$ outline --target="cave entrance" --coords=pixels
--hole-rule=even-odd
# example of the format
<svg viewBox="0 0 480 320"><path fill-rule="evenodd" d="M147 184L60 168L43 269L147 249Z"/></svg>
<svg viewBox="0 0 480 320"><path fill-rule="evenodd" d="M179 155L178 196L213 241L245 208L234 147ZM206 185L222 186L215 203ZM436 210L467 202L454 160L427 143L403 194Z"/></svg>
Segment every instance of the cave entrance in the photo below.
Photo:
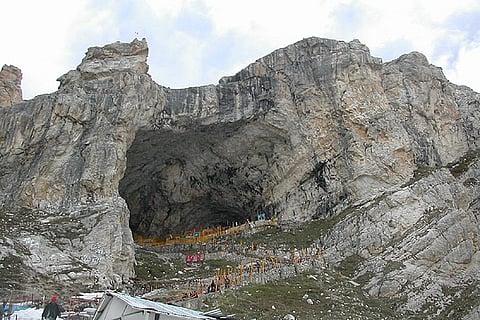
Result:
<svg viewBox="0 0 480 320"><path fill-rule="evenodd" d="M136 133L136 137L127 153L127 166L124 177L120 182L119 189L120 194L126 201L131 213L130 224L134 236L151 237L160 237L196 229L244 223L248 219L254 218L263 208L265 186L268 179L268 167L274 153L275 141L265 137L264 131L241 122L218 124L181 132L169 130L141 130Z"/></svg>

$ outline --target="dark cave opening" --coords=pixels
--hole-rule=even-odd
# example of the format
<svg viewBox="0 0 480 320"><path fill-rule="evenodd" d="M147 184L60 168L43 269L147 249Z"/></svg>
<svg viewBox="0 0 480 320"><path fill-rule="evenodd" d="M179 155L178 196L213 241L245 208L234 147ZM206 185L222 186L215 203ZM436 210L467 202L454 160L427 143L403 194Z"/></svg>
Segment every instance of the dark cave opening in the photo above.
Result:
<svg viewBox="0 0 480 320"><path fill-rule="evenodd" d="M264 191L269 172L270 162L274 160L274 150L279 141L279 137L270 135L260 128L241 122L198 127L189 131L156 130L139 130L127 154L127 168L119 186L120 195L126 200L130 211L130 226L134 236L151 237L162 237L169 234L176 234L196 229L245 223L247 219L252 220L260 211L264 210Z"/></svg>

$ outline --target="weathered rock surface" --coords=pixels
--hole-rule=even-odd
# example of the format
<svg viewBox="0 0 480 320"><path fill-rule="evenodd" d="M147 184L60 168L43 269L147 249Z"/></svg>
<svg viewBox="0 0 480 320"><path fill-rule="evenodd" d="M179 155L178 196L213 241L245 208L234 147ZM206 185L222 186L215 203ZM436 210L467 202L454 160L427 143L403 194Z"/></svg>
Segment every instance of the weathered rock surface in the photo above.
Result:
<svg viewBox="0 0 480 320"><path fill-rule="evenodd" d="M480 193L480 165L478 153L470 158L465 158L463 162L437 170L429 169L423 178L407 186L386 192L381 196L354 204L344 212L345 216L323 240L325 244L324 255L327 262L333 265L339 264L349 258L355 266L355 279L362 283L371 296L403 298L406 302L401 311L428 311L434 314L445 310L455 298L451 296L473 299L465 293L474 288L478 288L480 267L479 235L480 203L478 197Z"/></svg>
<svg viewBox="0 0 480 320"><path fill-rule="evenodd" d="M384 297L405 297L405 304L398 307L403 312L420 312L433 301L433 313L445 311L459 293L450 291L478 283L479 255L478 239L480 96L468 88L450 84L439 68L429 64L422 54L413 52L386 63L370 55L368 48L357 40L348 43L328 39L308 38L259 59L235 75L222 78L218 84L186 89L170 89L158 85L147 75L147 42L135 40L131 44L117 43L90 49L78 67L59 78L60 86L57 92L0 109L0 199L2 214L13 219L28 215L37 224L15 225L22 237L0 237L4 262L7 256L42 275L60 274L62 283L78 281L89 285L116 286L133 275L134 251L132 234L153 237L204 226L246 221L262 211L283 223L306 221L316 218L335 218L339 221L322 240L326 260L334 266L357 257L356 274L369 294ZM24 252L12 249L21 246Z"/></svg>
<svg viewBox="0 0 480 320"><path fill-rule="evenodd" d="M21 85L22 75L21 70L14 66L4 65L0 72L0 107L6 107L18 103L22 101L22 92Z"/></svg>
<svg viewBox="0 0 480 320"><path fill-rule="evenodd" d="M161 102L157 87L146 73L146 61L148 49L145 41L136 40L129 44L115 43L102 48L91 48L78 68L61 77L59 90L55 93L42 96L1 110L1 158L0 169L3 177L0 182L2 214L12 216L12 220L17 220L29 210L31 218L39 225L16 226L22 236L17 239L28 253L23 263L37 272L63 284L80 283L86 286L96 285L114 287L133 276L134 253L132 236L129 226L129 213L126 203L118 194L118 184L124 172L127 150L135 134L135 125L144 117L150 118L148 111L151 102L156 104ZM34 233L34 237L23 243L25 236ZM7 241L3 239L2 247L8 247ZM141 107L141 116L135 111ZM4 234L10 234L11 230L5 230Z"/></svg>

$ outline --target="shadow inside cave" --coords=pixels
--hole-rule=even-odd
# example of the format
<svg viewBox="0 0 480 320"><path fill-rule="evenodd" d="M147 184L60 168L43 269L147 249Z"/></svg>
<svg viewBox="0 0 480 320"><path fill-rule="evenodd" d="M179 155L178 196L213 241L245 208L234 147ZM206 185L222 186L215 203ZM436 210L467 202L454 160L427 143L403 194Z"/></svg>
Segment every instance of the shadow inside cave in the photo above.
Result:
<svg viewBox="0 0 480 320"><path fill-rule="evenodd" d="M160 237L170 234L180 233L190 230L243 223L248 219L252 220L261 211L265 211L266 190L272 177L271 170L279 149L287 147L284 137L276 132L266 130L257 121L239 121L237 122L203 126L183 131L162 129L158 130L139 130L127 154L127 168L119 186L120 195L126 200L131 214L130 225L134 236L151 237Z"/></svg>

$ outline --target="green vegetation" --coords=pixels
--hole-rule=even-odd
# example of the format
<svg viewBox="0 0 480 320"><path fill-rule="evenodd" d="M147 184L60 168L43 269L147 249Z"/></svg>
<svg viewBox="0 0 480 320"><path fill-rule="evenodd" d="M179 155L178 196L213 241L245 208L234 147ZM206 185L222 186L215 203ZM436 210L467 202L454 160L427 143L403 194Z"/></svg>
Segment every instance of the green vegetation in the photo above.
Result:
<svg viewBox="0 0 480 320"><path fill-rule="evenodd" d="M24 276L21 271L25 269L22 259L18 257L11 254L7 254L4 258L0 260L0 283L9 284L11 290L12 289L21 288L22 281Z"/></svg>
<svg viewBox="0 0 480 320"><path fill-rule="evenodd" d="M348 208L341 213L332 217L312 221L300 224L288 229L277 226L268 226L263 230L252 234L242 235L237 235L232 239L237 243L243 242L245 244L254 243L259 244L263 244L266 248L271 250L281 248L289 250L296 248L298 249L310 247L316 241L328 233L329 230L337 223L346 216L357 209Z"/></svg>
<svg viewBox="0 0 480 320"><path fill-rule="evenodd" d="M405 267L403 263L398 261L394 261L390 260L390 262L389 260L384 268L383 272L385 275L393 271L400 270L404 268Z"/></svg>
<svg viewBox="0 0 480 320"><path fill-rule="evenodd" d="M232 261L227 260L223 259L216 259L212 260L206 260L203 265L203 269L212 270L220 270L220 269L224 270L229 269L236 268L238 264ZM211 271L210 273L207 275L211 275Z"/></svg>
<svg viewBox="0 0 480 320"><path fill-rule="evenodd" d="M459 176L468 170L471 164L479 158L480 154L480 150L476 150L474 151L470 151L468 152L457 161L451 163L446 166L450 171L453 176L457 177Z"/></svg>
<svg viewBox="0 0 480 320"><path fill-rule="evenodd" d="M167 256L153 251L156 248L149 248L149 250L138 248L136 251L136 259L137 263L135 267L135 271L137 276L137 280L141 282L146 281L151 281L160 280L164 282L173 278L198 279L213 276L217 270L224 270L237 268L238 263L224 259L208 259L201 263L197 263L189 264L185 262L185 255L178 255L173 258L167 258Z"/></svg>
<svg viewBox="0 0 480 320"><path fill-rule="evenodd" d="M418 165L416 169L414 171L413 177L406 183L401 187L406 187L411 185L420 180L428 176L434 172L437 168L430 166L422 165Z"/></svg>
<svg viewBox="0 0 480 320"><path fill-rule="evenodd" d="M344 259L337 269L344 275L348 277L352 277L355 275L355 271L361 262L362 263L365 259L360 256L356 254L354 254Z"/></svg>
<svg viewBox="0 0 480 320"><path fill-rule="evenodd" d="M438 167L423 165L418 165L416 169L412 178L405 184L401 187L407 187L424 178L435 172L435 170L442 168L448 168L453 176L457 177L466 172L469 168L471 164L479 159L480 155L480 150L475 150L473 151L468 151L464 156L460 157L458 161L455 161L446 165L447 166ZM475 183L477 181L469 181Z"/></svg>
<svg viewBox="0 0 480 320"><path fill-rule="evenodd" d="M448 306L441 314L439 318L452 319L461 319L465 316L469 314L474 307L478 306L478 302L480 301L480 284L478 281L474 281L467 286L459 287L447 288L449 287L443 287L443 291L446 295L454 298L454 302Z"/></svg>
<svg viewBox="0 0 480 320"><path fill-rule="evenodd" d="M16 233L20 231L26 231L33 234L41 234L48 237L49 235L53 239L63 236L70 239L75 238L77 234L81 234L81 230L77 230L77 223L74 219L64 216L60 213L50 214L40 210L34 210L23 208L17 209L4 209L0 210L0 219L4 222L0 226L0 231L3 233ZM75 227L70 229L64 227L68 223L73 223ZM73 234L72 231L76 231Z"/></svg>
<svg viewBox="0 0 480 320"><path fill-rule="evenodd" d="M262 285L256 285L242 288L236 291L228 291L221 295L216 295L208 298L206 302L208 308L218 307L227 314L236 314L236 319L282 319L287 314L292 314L298 319L379 319L383 318L394 319L402 319L401 315L395 312L394 307L400 301L389 299L377 299L366 297L360 288L353 285L343 275L330 271L317 274L300 274L291 278Z"/></svg>
<svg viewBox="0 0 480 320"><path fill-rule="evenodd" d="M149 251L141 249L136 249L136 260L135 271L137 278L141 281L157 280L164 279L168 279L176 276L177 270L180 270L181 261L175 260L170 262L164 259L162 259L154 252Z"/></svg>
<svg viewBox="0 0 480 320"><path fill-rule="evenodd" d="M312 223L312 227L308 224L300 226L298 229L290 230L285 230L276 226L270 226L263 230L252 234L235 236L234 241L238 243L242 242L247 245L251 243L259 244L263 244L266 249L272 249L270 250L281 248L285 249L302 248L308 247L312 244L314 240L319 238L319 234L318 229L314 227L320 224L318 221Z"/></svg>

